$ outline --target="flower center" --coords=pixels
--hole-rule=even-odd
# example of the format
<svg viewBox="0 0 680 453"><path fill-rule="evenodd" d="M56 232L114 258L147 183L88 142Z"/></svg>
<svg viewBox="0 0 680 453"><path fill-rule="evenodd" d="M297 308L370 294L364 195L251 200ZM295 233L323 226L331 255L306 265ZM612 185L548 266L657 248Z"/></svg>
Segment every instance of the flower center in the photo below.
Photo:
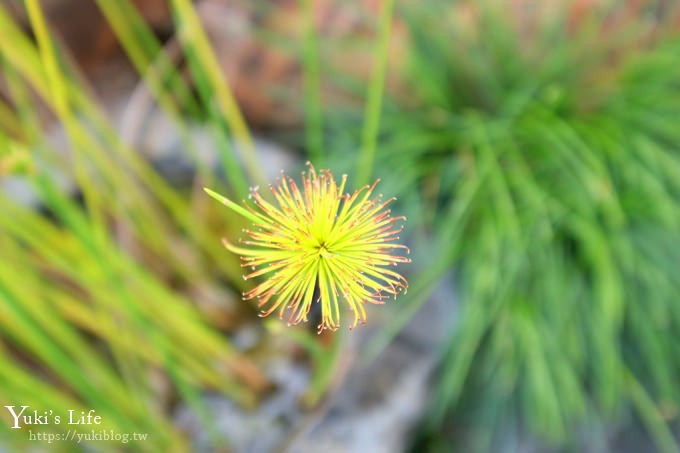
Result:
<svg viewBox="0 0 680 453"><path fill-rule="evenodd" d="M327 249L324 243L323 243L318 246L317 245L318 254L323 258L328 258L332 257L332 253Z"/></svg>

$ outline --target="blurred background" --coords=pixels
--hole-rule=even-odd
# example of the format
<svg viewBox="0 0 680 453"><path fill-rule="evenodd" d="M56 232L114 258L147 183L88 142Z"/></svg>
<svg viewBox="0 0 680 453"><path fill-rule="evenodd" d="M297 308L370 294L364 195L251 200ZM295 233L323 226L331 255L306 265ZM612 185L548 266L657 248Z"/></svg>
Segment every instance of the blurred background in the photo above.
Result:
<svg viewBox="0 0 680 453"><path fill-rule="evenodd" d="M50 442L33 440L27 431L64 435L72 427L63 422L13 429L10 411L0 409L0 451L467 452L678 452L680 443L680 100L680 4L675 0L459 0L275 0L3 0L0 5L0 403L55 414L95 410L103 422L94 428L121 435L112 441ZM240 299L252 282L243 280L239 258L221 247L220 237L238 238L247 223L204 194L207 186L235 200L247 199L249 187L272 184L282 169L297 179L306 161L348 176L351 191L380 177L380 192L398 198L391 211L408 217L402 239L411 248L412 263L398 268L410 281L408 294L368 310L368 323L354 330L316 335L316 321L290 328L277 318L258 318L255 305ZM133 433L148 434L146 440L122 440Z"/></svg>

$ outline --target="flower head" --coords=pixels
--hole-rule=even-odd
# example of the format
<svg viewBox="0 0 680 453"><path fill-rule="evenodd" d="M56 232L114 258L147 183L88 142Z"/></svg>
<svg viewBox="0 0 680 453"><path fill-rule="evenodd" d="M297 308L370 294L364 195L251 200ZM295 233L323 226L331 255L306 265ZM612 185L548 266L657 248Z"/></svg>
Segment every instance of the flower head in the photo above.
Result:
<svg viewBox="0 0 680 453"><path fill-rule="evenodd" d="M406 246L394 243L403 227L394 225L405 217L390 217L390 210L386 208L395 198L382 202L381 195L371 198L379 180L350 194L343 194L348 176L343 174L339 187L330 170L321 170L318 175L310 163L308 173L302 172L302 189L289 177L282 173L275 186L269 186L278 207L264 199L254 187L250 196L255 206L245 203L246 209L206 188L210 195L253 222L252 229L244 230L248 237L240 241L243 247L234 245L226 240L222 240L227 249L241 256L242 266L251 270L243 279L262 278L261 282L251 290L244 293L244 300L257 299L263 317L277 310L282 319L285 315L290 325L306 321L314 298L321 304L322 317L319 332L325 329L336 330L340 325L340 300L344 301L354 313L353 329L359 322L366 322L365 303L382 304L387 297L394 296L407 289L407 280L390 268L411 261L397 251L409 252Z"/></svg>

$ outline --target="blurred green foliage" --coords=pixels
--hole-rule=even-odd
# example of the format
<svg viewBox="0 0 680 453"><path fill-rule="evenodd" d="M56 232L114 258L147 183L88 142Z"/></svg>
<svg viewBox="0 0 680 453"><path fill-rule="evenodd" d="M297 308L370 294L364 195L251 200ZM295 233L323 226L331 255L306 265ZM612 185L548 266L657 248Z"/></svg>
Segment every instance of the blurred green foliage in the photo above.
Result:
<svg viewBox="0 0 680 453"><path fill-rule="evenodd" d="M87 93L51 33L38 0L24 2L34 39L17 25L7 11L0 6L0 71L10 97L8 104L0 103L1 176L19 173L21 165L32 164L25 178L40 206L26 206L0 193L0 394L3 403L64 415L70 410L95 410L105 423L97 428L147 433L153 441L130 446L142 450L187 451L186 439L171 421L171 405L176 393L208 421L198 389L213 389L250 408L270 384L251 359L236 351L189 296L192 290L210 282L220 273L238 284L241 272L237 259L224 255L212 227L236 228L238 223L225 224L199 192L188 196L167 183L118 134ZM101 2L116 31L134 39L122 40L159 104L174 119L187 142L191 139L179 111L195 100L186 96L189 88L158 51L160 46L129 2ZM198 77L205 91L220 93L215 104L195 106L211 112L213 128L222 130L222 159L233 184L231 190L245 194L248 187L229 147L228 129L242 142L250 139L226 85L214 68L214 58L188 1L173 2L182 39L199 69L212 72L210 77ZM50 139L50 125L38 114L47 106L66 133L68 154ZM22 449L29 440L24 430L2 430L2 438ZM75 180L83 204L60 184L64 175ZM202 168L203 183L217 184L211 171ZM51 424L44 429L65 432L69 426ZM252 163L253 147L244 146L244 154ZM73 447L66 443L53 446L70 451ZM251 177L259 177L253 164ZM54 218L45 217L38 207Z"/></svg>
<svg viewBox="0 0 680 453"><path fill-rule="evenodd" d="M660 451L678 451L668 424L676 423L680 404L680 303L680 281L675 265L680 257L680 32L677 25L678 9L664 2L612 3L578 17L569 14L567 2L549 2L553 8L505 9L494 2L436 2L404 8L400 17L406 21L411 42L405 92L394 93L392 106L384 112L378 157L383 173L400 175L404 193L419 191L421 215L431 219L432 247L424 254L422 274L412 278L411 312L438 277L452 265L462 301L460 315L442 359L426 427L437 438L456 443L447 433L460 414L477 414L478 437L473 443L481 450L497 450L513 419L548 445L578 445L577 433L597 417L607 424L626 420L631 410L642 420ZM393 333L406 321L406 315L393 326Z"/></svg>
<svg viewBox="0 0 680 453"><path fill-rule="evenodd" d="M674 265L680 261L680 42L676 9L664 2L615 2L578 17L561 8L566 2L547 2L557 10L502 8L506 2L385 2L377 18L370 82L353 80L352 71L335 75L343 88L356 87L365 107L336 116L322 94L327 44L314 28L314 2L300 1L304 31L300 48L304 77L305 143L309 157L347 171L359 169L361 180L385 176L383 190L400 194L401 209L407 212L419 268L412 277L409 295L400 302L393 322L373 345L373 353L399 331L443 277L453 269L462 307L435 377L432 402L418 448L450 450L461 443L454 436L463 417L475 450L494 450L509 428L531 434L547 444L568 447L605 437L606 425L625 422L632 412L638 416L661 451L678 451L669 424L677 423L680 404L680 303L680 279ZM155 442L138 448L184 451L186 439L171 423L161 379L208 420L198 392L213 388L250 407L269 384L251 359L236 351L189 296L190 290L221 276L237 289L243 284L239 262L219 248L216 231L239 227L197 190L202 184L239 197L263 181L248 128L221 73L190 1L170 1L193 84L186 83L130 1L97 2L157 105L172 119L190 156L195 148L186 117L202 118L218 140L220 164L231 185L227 187L196 159L197 184L187 193L169 185L118 134L87 93L50 31L37 0L25 1L32 31L21 30L0 5L0 73L11 99L0 101L0 176L22 174L51 218L0 193L0 400L60 411L96 408L110 429L153 433ZM290 336L309 350L317 371L306 401L312 405L322 396L341 348L337 340L330 349L296 329ZM391 73L388 58L393 19L404 25L408 37L399 74ZM40 112L46 105L66 133L70 159L54 147ZM82 194L82 204L59 185L58 171L72 176ZM1 431L14 446L25 447L25 434ZM243 169L234 154L233 140L244 146ZM406 89L392 90L385 77L397 77Z"/></svg>

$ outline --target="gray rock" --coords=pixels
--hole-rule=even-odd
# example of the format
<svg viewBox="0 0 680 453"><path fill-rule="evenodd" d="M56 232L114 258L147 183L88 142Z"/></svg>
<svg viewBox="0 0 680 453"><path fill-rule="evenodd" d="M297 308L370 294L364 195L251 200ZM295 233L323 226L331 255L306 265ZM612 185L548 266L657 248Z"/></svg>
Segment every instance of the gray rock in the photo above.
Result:
<svg viewBox="0 0 680 453"><path fill-rule="evenodd" d="M381 327L380 312L394 307L383 307L375 309L369 325L360 327L347 335L336 385L318 407L305 411L300 404L300 398L309 384L310 374L307 368L293 361L289 354L280 356L266 365L269 376L277 386L277 390L262 402L256 411L246 411L223 397L210 395L205 397L218 433L227 439L234 452L243 453L280 452L403 452L409 445L411 432L422 416L428 401L431 377L442 344L455 315L455 302L450 280L446 280L387 348L371 363L362 362L360 353L370 339ZM193 435L193 446L196 451L212 451L210 439L195 413L185 406L178 410L176 418L178 424Z"/></svg>
<svg viewBox="0 0 680 453"><path fill-rule="evenodd" d="M299 453L318 452L383 452L388 453L406 451L413 429L423 415L429 400L432 372L455 315L456 305L451 281L447 278L402 331L373 362L365 364L359 359L352 364L346 378L330 397L321 414L318 414L307 429L299 433L289 443L283 451ZM353 346L358 352L369 337L359 329L351 334Z"/></svg>

